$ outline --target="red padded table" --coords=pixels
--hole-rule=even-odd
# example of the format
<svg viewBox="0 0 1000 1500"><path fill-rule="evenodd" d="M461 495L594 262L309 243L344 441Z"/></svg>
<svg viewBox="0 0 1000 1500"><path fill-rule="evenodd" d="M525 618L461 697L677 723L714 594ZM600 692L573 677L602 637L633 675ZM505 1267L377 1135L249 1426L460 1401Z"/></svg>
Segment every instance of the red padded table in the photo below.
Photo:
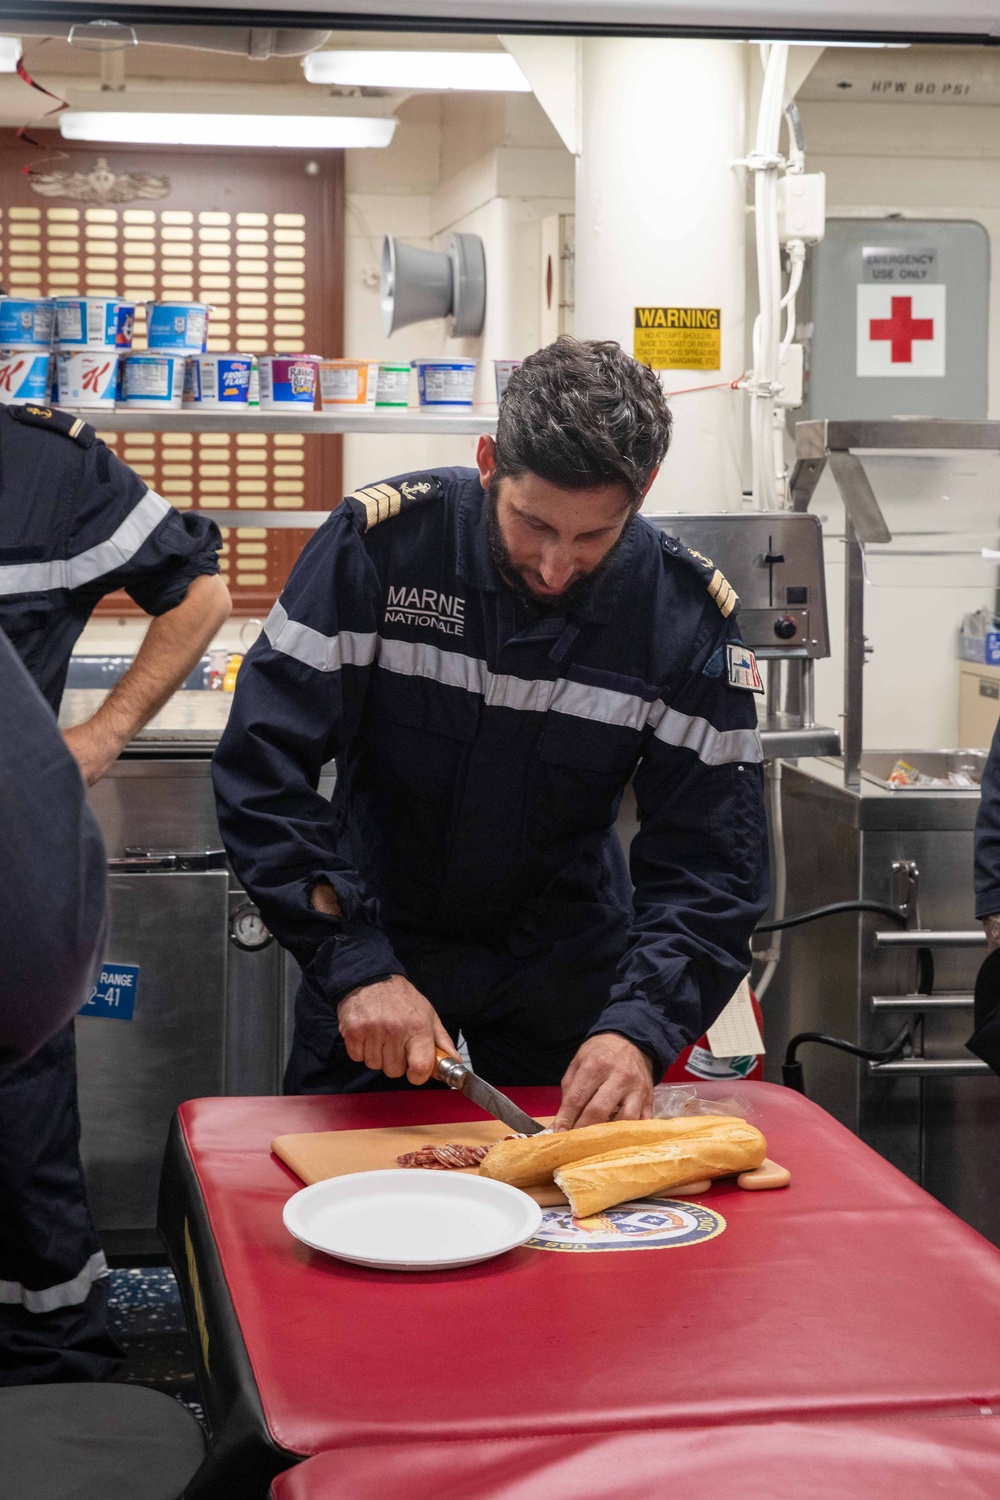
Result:
<svg viewBox="0 0 1000 1500"><path fill-rule="evenodd" d="M796 1419L700 1428L544 1438L482 1440L338 1450L317 1456L279 1475L272 1483L271 1500L385 1500L390 1495L412 1500L623 1500L728 1500L735 1495L741 1500L995 1500L1000 1488L1000 1415L948 1417L923 1415L849 1420Z"/></svg>
<svg viewBox="0 0 1000 1500"><path fill-rule="evenodd" d="M168 1148L159 1216L201 1351L201 1377L215 1445L204 1494L262 1496L271 1477L300 1457L329 1450L643 1432L795 1419L966 1412L1000 1404L1000 1253L814 1105L790 1090L754 1083L745 1087L772 1156L792 1170L791 1188L763 1194L716 1186L705 1200L729 1225L717 1238L678 1249L568 1255L523 1248L479 1266L443 1273L397 1274L353 1267L309 1250L289 1237L281 1222L282 1205L300 1183L269 1151L270 1139L283 1132L482 1118L461 1096L443 1091L318 1097L201 1100L181 1106ZM529 1113L553 1113L556 1089L513 1090Z"/></svg>

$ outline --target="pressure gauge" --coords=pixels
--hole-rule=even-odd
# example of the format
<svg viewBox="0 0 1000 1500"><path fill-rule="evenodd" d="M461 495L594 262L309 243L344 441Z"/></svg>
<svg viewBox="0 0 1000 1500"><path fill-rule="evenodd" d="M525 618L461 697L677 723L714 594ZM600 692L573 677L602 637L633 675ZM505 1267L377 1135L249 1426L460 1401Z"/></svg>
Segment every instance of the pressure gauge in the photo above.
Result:
<svg viewBox="0 0 1000 1500"><path fill-rule="evenodd" d="M235 909L231 916L230 925L230 937L237 947L245 951L255 951L263 949L274 941L273 936L264 924L259 911L253 903L247 902Z"/></svg>

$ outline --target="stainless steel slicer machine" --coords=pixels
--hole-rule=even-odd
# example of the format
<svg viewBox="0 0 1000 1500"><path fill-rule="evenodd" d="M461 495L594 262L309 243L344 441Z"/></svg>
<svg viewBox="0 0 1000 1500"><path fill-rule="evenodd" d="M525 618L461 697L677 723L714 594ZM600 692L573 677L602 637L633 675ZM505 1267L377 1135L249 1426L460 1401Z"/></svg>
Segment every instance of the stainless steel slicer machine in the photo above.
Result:
<svg viewBox="0 0 1000 1500"><path fill-rule="evenodd" d="M745 511L732 513L678 514L646 517L653 525L678 539L690 549L713 561L732 585L742 602L739 623L743 639L762 665L766 694L758 714L766 759L837 754L840 748L838 732L815 723L813 676L815 660L830 656L824 564L822 525L817 516L781 511Z"/></svg>

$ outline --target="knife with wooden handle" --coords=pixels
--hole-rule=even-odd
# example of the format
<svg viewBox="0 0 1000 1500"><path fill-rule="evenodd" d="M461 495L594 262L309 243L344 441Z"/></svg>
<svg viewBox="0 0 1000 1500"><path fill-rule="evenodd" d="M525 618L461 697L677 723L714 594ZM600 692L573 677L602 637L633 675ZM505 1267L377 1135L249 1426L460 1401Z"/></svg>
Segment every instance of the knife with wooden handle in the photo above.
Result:
<svg viewBox="0 0 1000 1500"><path fill-rule="evenodd" d="M461 1062L438 1048L433 1076L459 1092L487 1113L522 1135L533 1135L541 1132L546 1128L518 1107L512 1100L476 1075Z"/></svg>

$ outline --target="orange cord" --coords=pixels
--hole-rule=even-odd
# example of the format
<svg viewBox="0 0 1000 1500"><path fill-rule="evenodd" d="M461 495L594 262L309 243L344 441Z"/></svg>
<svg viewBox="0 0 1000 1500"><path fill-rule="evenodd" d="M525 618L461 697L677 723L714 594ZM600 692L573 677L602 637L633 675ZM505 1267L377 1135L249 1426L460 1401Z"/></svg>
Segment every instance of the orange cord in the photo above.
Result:
<svg viewBox="0 0 1000 1500"><path fill-rule="evenodd" d="M721 382L677 390L668 390L664 393L669 399L676 396L718 389L730 389L735 390L739 388L740 382L745 378L743 374L734 380Z"/></svg>

